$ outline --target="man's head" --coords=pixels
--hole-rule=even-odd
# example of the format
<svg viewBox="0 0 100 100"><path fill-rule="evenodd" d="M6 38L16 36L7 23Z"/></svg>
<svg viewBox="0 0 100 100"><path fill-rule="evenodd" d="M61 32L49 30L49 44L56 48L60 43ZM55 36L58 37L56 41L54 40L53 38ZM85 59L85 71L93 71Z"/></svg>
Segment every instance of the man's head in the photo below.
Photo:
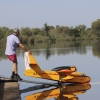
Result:
<svg viewBox="0 0 100 100"><path fill-rule="evenodd" d="M19 34L19 30L20 29L16 28L15 27L14 32L18 37Z"/></svg>

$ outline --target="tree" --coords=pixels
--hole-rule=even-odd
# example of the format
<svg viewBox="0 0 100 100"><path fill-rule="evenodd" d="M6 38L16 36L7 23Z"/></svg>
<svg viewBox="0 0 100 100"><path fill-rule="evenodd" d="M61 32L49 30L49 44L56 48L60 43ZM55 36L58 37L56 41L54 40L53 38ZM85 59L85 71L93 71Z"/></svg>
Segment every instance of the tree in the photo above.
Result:
<svg viewBox="0 0 100 100"><path fill-rule="evenodd" d="M0 39L4 38L5 35L9 29L6 27L0 27Z"/></svg>
<svg viewBox="0 0 100 100"><path fill-rule="evenodd" d="M45 23L43 29L45 32L46 36L50 35L49 34L49 29L50 29L48 25L46 24L48 23Z"/></svg>
<svg viewBox="0 0 100 100"><path fill-rule="evenodd" d="M86 26L84 25L79 25L75 27L79 32L80 34L80 36L86 35L85 29L86 31Z"/></svg>
<svg viewBox="0 0 100 100"><path fill-rule="evenodd" d="M12 31L14 30L11 29L7 30L7 31L4 37L6 38L6 37L14 32Z"/></svg>
<svg viewBox="0 0 100 100"><path fill-rule="evenodd" d="M92 22L91 29L92 29L92 33L96 35L100 36L100 19L97 19L97 21Z"/></svg>
<svg viewBox="0 0 100 100"><path fill-rule="evenodd" d="M21 32L20 32L22 36L26 36L30 37L32 34L31 29L28 27L24 28L21 28Z"/></svg>
<svg viewBox="0 0 100 100"><path fill-rule="evenodd" d="M80 31L85 31L86 27L85 25L80 25L76 26L76 30L77 29Z"/></svg>
<svg viewBox="0 0 100 100"><path fill-rule="evenodd" d="M32 35L38 35L41 31L39 28L32 28Z"/></svg>
<svg viewBox="0 0 100 100"><path fill-rule="evenodd" d="M80 35L80 34L79 30L74 28L75 29L70 29L69 35L72 36L79 37Z"/></svg>

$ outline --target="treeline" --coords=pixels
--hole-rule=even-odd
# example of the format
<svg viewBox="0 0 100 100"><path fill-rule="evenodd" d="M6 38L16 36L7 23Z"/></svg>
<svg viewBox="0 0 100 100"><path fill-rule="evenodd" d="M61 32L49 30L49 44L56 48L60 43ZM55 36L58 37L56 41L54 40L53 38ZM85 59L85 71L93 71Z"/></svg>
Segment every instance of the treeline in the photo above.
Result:
<svg viewBox="0 0 100 100"><path fill-rule="evenodd" d="M57 42L70 41L75 41L90 40L99 40L100 38L100 19L95 20L97 21L92 22L91 27L92 28L87 28L86 25L79 25L75 27L62 26L56 25L56 27L52 26L49 26L46 22L43 27L44 28L39 29L41 28L31 28L27 27L23 28L23 26L20 30L20 34L19 37L22 43L26 43L33 44L36 42L40 43L45 42L53 43ZM8 27L0 27L0 43L5 43L6 41L6 37L11 34L13 33L13 29L9 29Z"/></svg>

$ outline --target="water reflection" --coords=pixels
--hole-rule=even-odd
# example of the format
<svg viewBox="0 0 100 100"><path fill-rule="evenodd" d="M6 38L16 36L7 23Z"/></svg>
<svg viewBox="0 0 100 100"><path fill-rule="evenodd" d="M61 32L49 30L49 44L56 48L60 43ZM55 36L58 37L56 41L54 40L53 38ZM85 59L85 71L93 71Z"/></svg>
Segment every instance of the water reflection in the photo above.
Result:
<svg viewBox="0 0 100 100"><path fill-rule="evenodd" d="M46 99L50 100L52 98L55 100L78 100L80 99L76 96L84 93L87 93L85 92L91 88L91 85L89 84L64 84L64 85L54 88L50 88L52 89L48 88L51 86L38 85L38 86L31 87L21 90L21 93L23 93L36 90L40 89L44 89L47 88L49 89L40 92L28 95L24 98L27 100L46 100Z"/></svg>
<svg viewBox="0 0 100 100"><path fill-rule="evenodd" d="M80 55L84 54L84 56L87 52L87 48L88 50L92 48L93 55L99 57L100 57L100 45L99 41L85 41L81 42L66 42L51 44L47 44L45 43L44 45L44 43L32 45L24 45L29 48L37 55L44 54L47 60L52 54L53 56L56 52L57 55L63 55L72 53L76 52L78 54L82 54ZM5 49L5 45L2 49L2 47L0 47L0 60L4 59L8 59L7 58L4 53ZM17 54L23 56L23 53L21 49L19 47L17 50Z"/></svg>

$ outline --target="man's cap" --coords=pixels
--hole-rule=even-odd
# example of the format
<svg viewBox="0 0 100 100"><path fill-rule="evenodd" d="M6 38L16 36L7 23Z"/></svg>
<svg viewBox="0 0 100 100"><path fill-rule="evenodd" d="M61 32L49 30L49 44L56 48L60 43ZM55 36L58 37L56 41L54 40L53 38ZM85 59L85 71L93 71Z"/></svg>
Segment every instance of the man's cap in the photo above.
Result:
<svg viewBox="0 0 100 100"><path fill-rule="evenodd" d="M16 28L15 27L14 32L19 32L19 30L20 29Z"/></svg>

